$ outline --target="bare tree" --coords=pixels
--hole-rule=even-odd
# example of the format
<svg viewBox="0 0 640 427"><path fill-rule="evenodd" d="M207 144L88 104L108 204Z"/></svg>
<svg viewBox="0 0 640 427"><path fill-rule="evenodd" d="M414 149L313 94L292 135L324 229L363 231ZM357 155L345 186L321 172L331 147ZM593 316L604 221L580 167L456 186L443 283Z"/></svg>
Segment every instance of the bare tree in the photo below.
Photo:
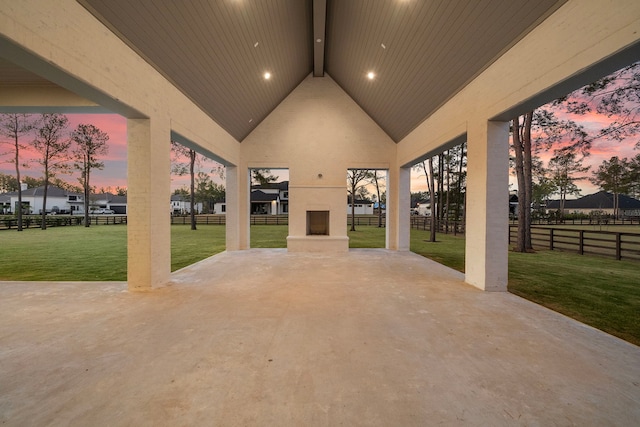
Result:
<svg viewBox="0 0 640 427"><path fill-rule="evenodd" d="M532 160L531 130L533 118L533 110L512 120L512 146L515 153L515 165L518 187L518 219L517 242L516 252L525 252L532 249L531 236L531 216L530 209L532 197Z"/></svg>
<svg viewBox="0 0 640 427"><path fill-rule="evenodd" d="M89 212L89 206L91 189L90 184L90 175L92 169L103 169L104 163L98 160L97 156L107 154L108 150L107 142L109 138L108 134L100 130L92 124L79 124L76 129L72 132L72 140L76 143L76 147L73 153L75 160L75 168L81 171L81 176L79 180L83 188L84 198L84 223L85 227L90 227Z"/></svg>
<svg viewBox="0 0 640 427"><path fill-rule="evenodd" d="M10 140L1 142L11 146L12 158L10 162L14 163L16 174L18 197L18 203L16 207L17 231L23 231L22 216L22 194L20 168L20 150L25 149L25 145L20 143L20 138L25 135L33 131L34 127L34 120L31 115L23 114L0 114L0 135L10 139Z"/></svg>
<svg viewBox="0 0 640 427"><path fill-rule="evenodd" d="M550 149L554 147L565 152L577 152L587 156L591 143L591 139L583 127L571 120L560 120L552 111L541 108L527 113L512 120L512 148L515 152L515 166L518 183L518 235L516 251L523 252L532 250L531 241L531 208L533 197L533 187L532 162L533 155L543 149Z"/></svg>
<svg viewBox="0 0 640 427"><path fill-rule="evenodd" d="M196 163L199 159L197 155L196 151L182 145L174 141L171 141L171 151L175 154L174 159L172 162L172 172L178 175L184 175L188 172L190 175L190 218L191 230L197 230L195 214L195 167ZM187 164L180 162L177 158L181 157L188 157L188 162Z"/></svg>
<svg viewBox="0 0 640 427"><path fill-rule="evenodd" d="M43 201L43 206L41 214L41 229L46 231L46 207L48 187L51 179L57 171L66 170L68 166L69 155L68 151L71 145L71 140L65 135L65 131L68 126L68 119L65 115L59 114L42 114L42 117L38 125L36 138L32 141L32 146L41 156L38 162L42 165L44 178Z"/></svg>
<svg viewBox="0 0 640 427"><path fill-rule="evenodd" d="M349 169L347 175L348 190L348 194L351 199L351 226L350 231L356 231L355 224L355 201L359 190L371 176L370 170L360 169Z"/></svg>
<svg viewBox="0 0 640 427"><path fill-rule="evenodd" d="M383 194L380 189L384 187L384 184L379 181L385 177L377 174L378 170L374 170L371 174L370 182L375 186L378 203L378 227L382 227L382 198Z"/></svg>
<svg viewBox="0 0 640 427"><path fill-rule="evenodd" d="M436 242L436 226L437 222L436 218L437 212L436 206L435 187L435 181L433 163L433 156L428 161L428 169L426 164L424 161L420 164L426 178L429 196L430 204L430 242Z"/></svg>

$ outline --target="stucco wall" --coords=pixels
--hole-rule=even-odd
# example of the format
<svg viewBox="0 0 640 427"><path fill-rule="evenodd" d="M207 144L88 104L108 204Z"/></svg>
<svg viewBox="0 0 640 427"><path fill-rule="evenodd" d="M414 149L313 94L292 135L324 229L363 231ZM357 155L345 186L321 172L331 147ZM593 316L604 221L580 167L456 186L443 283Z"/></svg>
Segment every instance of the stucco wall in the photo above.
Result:
<svg viewBox="0 0 640 427"><path fill-rule="evenodd" d="M290 250L308 250L320 238L313 236L306 238L306 210L330 210L330 236L337 238L334 245L328 245L325 238L321 244L327 250L345 250L349 247L346 238L346 216L345 209L347 197L346 184L347 170L351 168L369 168L388 169L396 163L396 145L382 130L327 74L315 78L310 75L241 143L241 168L268 167L289 168L289 222ZM290 244L295 239L295 248Z"/></svg>

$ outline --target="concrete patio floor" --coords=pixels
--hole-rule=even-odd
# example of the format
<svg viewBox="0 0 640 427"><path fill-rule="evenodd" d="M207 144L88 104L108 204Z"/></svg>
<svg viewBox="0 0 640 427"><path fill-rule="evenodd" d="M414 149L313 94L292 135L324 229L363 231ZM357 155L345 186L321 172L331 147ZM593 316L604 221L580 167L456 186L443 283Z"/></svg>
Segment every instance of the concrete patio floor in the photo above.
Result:
<svg viewBox="0 0 640 427"><path fill-rule="evenodd" d="M482 292L463 283L461 274L411 253L380 250L351 250L348 254L330 255L256 249L238 252L226 252L174 273L171 285L143 293L128 293L124 283L0 283L0 423L4 426L52 425L99 426L337 426L513 425L544 426L640 426L640 348L510 294Z"/></svg>

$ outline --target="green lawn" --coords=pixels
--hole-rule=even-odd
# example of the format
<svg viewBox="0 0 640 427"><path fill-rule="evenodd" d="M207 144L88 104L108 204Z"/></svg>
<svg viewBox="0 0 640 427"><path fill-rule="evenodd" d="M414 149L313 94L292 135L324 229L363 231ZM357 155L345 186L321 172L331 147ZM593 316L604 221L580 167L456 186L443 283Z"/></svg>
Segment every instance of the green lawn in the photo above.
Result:
<svg viewBox="0 0 640 427"><path fill-rule="evenodd" d="M10 230L0 232L0 280L41 281L51 280L56 281L125 281L127 268L126 225L101 225L88 228L78 226L66 227L52 227L44 231L37 229L27 229L21 232ZM201 226L193 233L188 225L175 225L171 227L172 238L172 272L224 250L225 246L225 226Z"/></svg>
<svg viewBox="0 0 640 427"><path fill-rule="evenodd" d="M258 225L251 225L250 230L250 246L253 248L287 248L286 238L288 233L288 226ZM349 242L349 248L385 248L385 228L379 228L376 226L358 226L354 232L348 230Z"/></svg>
<svg viewBox="0 0 640 427"><path fill-rule="evenodd" d="M538 251L531 254L509 252L509 279L508 288L510 292L559 312L633 343L640 345L640 263L633 261L617 261L612 259L589 256L582 256L572 253L556 251ZM455 237L451 235L438 235L438 243L428 243L428 231L411 230L411 250L426 257L433 259L460 271L464 271L464 237Z"/></svg>
<svg viewBox="0 0 640 427"><path fill-rule="evenodd" d="M126 281L127 262L126 257L126 227L121 225L103 225L86 228L77 226L67 227L52 227L44 231L35 228L22 231L8 230L0 232L0 280L37 281ZM172 257L171 270L174 271L225 250L225 226L199 226L195 232L187 225L172 225L171 230L171 251ZM251 226L251 248L286 248L287 226ZM358 226L356 232L349 232L351 247L385 247L385 228Z"/></svg>

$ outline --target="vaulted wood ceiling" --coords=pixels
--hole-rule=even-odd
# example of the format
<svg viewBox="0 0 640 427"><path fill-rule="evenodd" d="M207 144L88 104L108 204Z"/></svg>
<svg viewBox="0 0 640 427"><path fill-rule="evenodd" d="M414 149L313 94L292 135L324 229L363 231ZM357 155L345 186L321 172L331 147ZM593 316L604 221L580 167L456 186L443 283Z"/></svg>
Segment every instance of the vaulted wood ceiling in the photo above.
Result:
<svg viewBox="0 0 640 427"><path fill-rule="evenodd" d="M240 142L313 70L314 49L318 43L324 44L324 69L394 141L399 141L535 26L566 1L555 0L328 0L326 7L326 37L319 42L313 28L313 0L77 0ZM376 74L373 80L366 79L370 71ZM271 72L271 79L264 80L264 72Z"/></svg>

